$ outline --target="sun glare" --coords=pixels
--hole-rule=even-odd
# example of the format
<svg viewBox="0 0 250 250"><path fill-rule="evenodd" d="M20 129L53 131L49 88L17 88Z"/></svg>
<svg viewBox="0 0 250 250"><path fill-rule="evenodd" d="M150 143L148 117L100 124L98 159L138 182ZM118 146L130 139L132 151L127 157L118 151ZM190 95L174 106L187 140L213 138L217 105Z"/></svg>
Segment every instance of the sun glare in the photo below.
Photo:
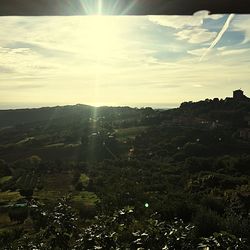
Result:
<svg viewBox="0 0 250 250"><path fill-rule="evenodd" d="M117 46L118 46L119 30L114 19L114 17L108 16L97 15L95 16L88 16L85 21L86 21L86 25L87 31L84 31L85 38L87 42L88 46L88 50L89 48L96 56L96 58L102 59L110 56L114 53Z"/></svg>
<svg viewBox="0 0 250 250"><path fill-rule="evenodd" d="M93 91L91 96L91 101L96 107L101 105L100 101L101 95L100 84L103 84L103 79L108 75L110 71L110 67L107 65L116 58L120 56L119 52L121 47L125 45L121 43L121 36L120 38L121 31L119 23L116 22L116 17L111 16L95 15L90 15L92 16L83 17L80 22L80 34L81 38L80 39L83 43L79 52L86 55L86 53L89 57L93 66L93 74L94 78ZM109 68L109 71L106 69Z"/></svg>

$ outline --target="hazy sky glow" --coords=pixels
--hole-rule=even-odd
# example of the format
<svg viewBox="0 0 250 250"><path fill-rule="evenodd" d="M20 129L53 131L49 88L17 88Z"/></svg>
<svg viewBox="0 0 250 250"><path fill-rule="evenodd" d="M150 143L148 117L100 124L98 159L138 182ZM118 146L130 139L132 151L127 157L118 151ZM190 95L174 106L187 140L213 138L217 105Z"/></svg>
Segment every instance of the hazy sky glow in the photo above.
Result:
<svg viewBox="0 0 250 250"><path fill-rule="evenodd" d="M217 97L222 98L231 95L232 90L242 88L249 97L250 93L250 15L235 15L228 19L228 15L209 15L205 10L190 16L131 16L37 17L0 17L0 109L15 107L30 107L81 103L96 105L119 105L165 107L177 106L184 101ZM227 21L228 27L219 34Z"/></svg>

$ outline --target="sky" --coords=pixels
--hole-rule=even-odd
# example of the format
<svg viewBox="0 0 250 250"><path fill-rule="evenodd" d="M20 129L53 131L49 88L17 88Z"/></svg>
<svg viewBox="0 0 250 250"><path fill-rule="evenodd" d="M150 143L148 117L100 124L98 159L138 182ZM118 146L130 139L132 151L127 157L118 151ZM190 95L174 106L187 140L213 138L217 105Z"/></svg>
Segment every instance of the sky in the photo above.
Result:
<svg viewBox="0 0 250 250"><path fill-rule="evenodd" d="M151 106L155 108L166 108L179 106L181 102L202 100L208 98L232 96L232 91L240 88L250 97L250 15L211 15L206 11L200 11L191 16L56 16L26 17L12 16L0 17L0 109L62 105L82 103L98 106L104 105L111 106L129 106L136 107Z"/></svg>

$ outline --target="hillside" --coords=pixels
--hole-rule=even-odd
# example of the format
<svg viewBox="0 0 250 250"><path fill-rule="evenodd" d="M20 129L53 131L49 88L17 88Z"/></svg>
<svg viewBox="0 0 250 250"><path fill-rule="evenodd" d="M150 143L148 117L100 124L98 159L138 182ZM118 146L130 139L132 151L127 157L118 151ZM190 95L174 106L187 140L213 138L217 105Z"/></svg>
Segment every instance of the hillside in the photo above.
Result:
<svg viewBox="0 0 250 250"><path fill-rule="evenodd" d="M130 115L136 111L131 108L127 107L104 107L94 108L96 107L80 104L75 105L61 106L52 107L34 108L28 109L0 110L0 127L18 125L16 124L21 124L35 122L51 121L59 119L65 119L65 120L83 117L87 119L92 116L96 114L99 116L112 116L122 111L122 114L126 116L126 112Z"/></svg>
<svg viewBox="0 0 250 250"><path fill-rule="evenodd" d="M108 107L95 108L87 105L78 105L47 108L0 111L0 191L0 246L4 249L15 249L19 246L25 246L28 250L31 245L41 249L102 249L126 249L200 249L199 246L212 248L220 243L222 249L232 248L247 249L250 238L249 218L250 200L249 170L250 162L250 123L249 118L250 104L248 99L228 99L222 100L217 99L182 103L179 108L168 110L154 110L150 108Z"/></svg>

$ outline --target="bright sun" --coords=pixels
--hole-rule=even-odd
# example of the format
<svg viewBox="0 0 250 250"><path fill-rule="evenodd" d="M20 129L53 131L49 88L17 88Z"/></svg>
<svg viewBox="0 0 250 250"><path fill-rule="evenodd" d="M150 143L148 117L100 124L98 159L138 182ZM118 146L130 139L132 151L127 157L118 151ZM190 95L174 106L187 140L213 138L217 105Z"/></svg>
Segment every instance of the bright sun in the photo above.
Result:
<svg viewBox="0 0 250 250"><path fill-rule="evenodd" d="M116 17L108 16L97 15L95 16L88 16L82 18L79 24L80 35L80 39L82 42L79 53L81 53L88 56L88 59L93 66L92 70L92 77L94 77L94 84L92 87L93 91L91 95L92 97L91 103L96 106L102 105L99 100L100 100L100 83L104 84L104 79L110 74L114 73L114 68L109 66L115 61L116 63L118 58L121 56L120 53L121 49L124 45L121 38L121 27L117 21Z"/></svg>

